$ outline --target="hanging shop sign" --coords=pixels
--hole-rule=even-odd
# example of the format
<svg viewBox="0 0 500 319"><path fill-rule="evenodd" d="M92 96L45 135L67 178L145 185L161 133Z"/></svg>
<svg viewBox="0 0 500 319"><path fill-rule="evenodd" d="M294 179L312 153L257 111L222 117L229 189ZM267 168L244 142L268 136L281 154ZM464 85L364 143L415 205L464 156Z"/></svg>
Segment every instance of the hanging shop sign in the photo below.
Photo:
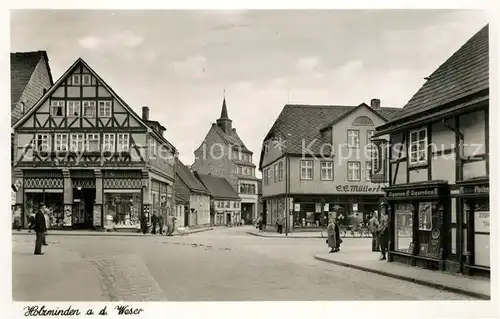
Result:
<svg viewBox="0 0 500 319"><path fill-rule="evenodd" d="M375 193L382 192L382 190L381 186L361 185L342 185L342 184L336 186L336 191L342 193Z"/></svg>

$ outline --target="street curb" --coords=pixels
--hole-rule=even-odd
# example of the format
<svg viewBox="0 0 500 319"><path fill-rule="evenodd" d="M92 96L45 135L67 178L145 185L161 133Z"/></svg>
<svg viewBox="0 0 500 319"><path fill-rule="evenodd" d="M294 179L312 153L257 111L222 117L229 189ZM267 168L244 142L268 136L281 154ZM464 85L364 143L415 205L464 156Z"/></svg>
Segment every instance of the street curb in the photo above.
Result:
<svg viewBox="0 0 500 319"><path fill-rule="evenodd" d="M469 296L485 300L491 300L491 296L484 294L471 291L456 287L444 285L437 283L420 279L410 277L377 270L355 265L329 259L315 255L314 259L324 262L334 264L336 265L359 270L373 273L384 276L406 281L413 282L413 283L437 289L451 292L455 293Z"/></svg>
<svg viewBox="0 0 500 319"><path fill-rule="evenodd" d="M65 236L100 237L136 237L140 238L157 237L168 237L170 236L158 235L154 235L149 233L144 235L137 233L113 233L111 234L99 231L86 233L72 233L71 231L67 231L67 233L52 233L48 232L48 237L57 236ZM212 230L215 228L210 228L206 229L195 230L190 232L173 234L172 238L173 237L178 236L186 236L191 234L203 232ZM34 235L34 233L28 233L24 232L20 233L14 233L13 231L12 236Z"/></svg>
<svg viewBox="0 0 500 319"><path fill-rule="evenodd" d="M269 236L257 233L251 232L245 232L248 234L259 237L270 238L282 238L286 239L290 238L295 239L312 239L310 238L320 239L323 237L319 236L300 236L302 237L294 236Z"/></svg>

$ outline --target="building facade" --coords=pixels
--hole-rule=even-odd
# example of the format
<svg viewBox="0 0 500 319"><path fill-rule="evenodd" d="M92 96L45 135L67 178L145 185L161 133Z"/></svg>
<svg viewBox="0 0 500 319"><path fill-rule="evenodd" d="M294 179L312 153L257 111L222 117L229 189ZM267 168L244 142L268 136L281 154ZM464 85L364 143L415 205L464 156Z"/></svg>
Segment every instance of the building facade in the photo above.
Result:
<svg viewBox="0 0 500 319"><path fill-rule="evenodd" d="M371 161L371 138L375 131L375 127L384 123L401 109L395 108L380 107L380 100L374 98L370 106L363 103L358 106L332 106L286 105L264 140L259 167L263 175L263 197L267 223L273 225L279 216L285 217L291 229L318 227L326 222L326 216L337 218L343 223L354 224L362 222L366 219L368 214L378 209L383 193L381 185L372 183L370 179ZM289 212L288 218L284 213Z"/></svg>
<svg viewBox="0 0 500 319"><path fill-rule="evenodd" d="M113 216L117 230L135 230L139 228L144 217L149 221L152 214L174 208L173 187L176 149L162 135L162 131L154 129L147 123L148 112L143 112L144 120L139 117L85 61L79 58L46 93L13 127L16 141L14 168L16 183L21 185L16 197L16 206L22 210L25 227L28 215L35 212L44 204L50 209L50 223L52 228L78 228L95 229L103 226L105 214Z"/></svg>
<svg viewBox="0 0 500 319"><path fill-rule="evenodd" d="M175 192L182 198L184 202L182 211L184 212L183 217L184 219L177 222L178 226L187 226L191 227L196 226L205 226L210 225L210 206L211 196L208 190L203 185L194 175L178 158L176 161L176 179L174 184Z"/></svg>
<svg viewBox="0 0 500 319"><path fill-rule="evenodd" d="M211 175L212 174L203 174L196 172L194 172L195 177L199 180L210 193L212 201L211 204L214 211L212 223L214 225L232 225L240 222L242 217L241 211L242 201L233 187L225 178Z"/></svg>
<svg viewBox="0 0 500 319"><path fill-rule="evenodd" d="M241 199L241 207L242 217L246 221L250 221L256 218L258 213L258 179L255 175L255 166L253 163L253 154L245 145L237 133L235 128L232 127L232 121L228 116L226 101L224 97L220 118L211 127L200 147L194 152L195 156L195 160L192 166L193 170L203 174L209 174L226 178L238 194Z"/></svg>
<svg viewBox="0 0 500 319"><path fill-rule="evenodd" d="M416 266L453 272L489 275L490 270L489 167L489 58L488 25L481 30L426 79L425 83L406 105L398 118L377 128L377 134L390 134L390 139L386 149L386 160L390 161L388 173L390 186L384 189L390 220L390 234L389 261L397 261Z"/></svg>

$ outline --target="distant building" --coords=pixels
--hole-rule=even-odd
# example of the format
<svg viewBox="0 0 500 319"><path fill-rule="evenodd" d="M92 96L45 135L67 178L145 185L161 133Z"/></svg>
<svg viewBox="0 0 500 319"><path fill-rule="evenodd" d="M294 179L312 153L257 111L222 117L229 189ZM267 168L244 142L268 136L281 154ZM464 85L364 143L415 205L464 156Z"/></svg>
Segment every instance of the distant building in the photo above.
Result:
<svg viewBox="0 0 500 319"><path fill-rule="evenodd" d="M245 145L238 135L235 128L232 127L232 121L228 116L226 101L224 97L220 118L211 127L200 147L194 153L196 157L191 169L203 174L209 174L226 178L235 191L237 192L242 202L241 207L242 217L246 220L252 220L257 217L258 205L257 183L259 179L255 177L255 166L252 161L253 154Z"/></svg>
<svg viewBox="0 0 500 319"><path fill-rule="evenodd" d="M371 161L371 137L375 131L375 127L385 123L402 109L380 106L379 99L372 99L370 106L364 103L357 106L295 105L286 105L263 141L259 166L263 176L263 190L264 210L267 214L266 219L268 224L274 225L279 215L285 217L286 210L292 213L288 219L290 228L317 227L323 223L327 214L347 223L358 223L366 219L367 214L378 209L384 194L381 185L372 183L370 179Z"/></svg>
<svg viewBox="0 0 500 319"><path fill-rule="evenodd" d="M489 177L490 173L489 122L489 45L488 26L485 26L429 76L424 84L407 103L400 114L389 122L377 127L377 135L390 135L389 147L379 148L387 150L382 159L391 163L387 171L380 173L388 176L389 187L385 188L386 206L390 216L390 234L389 261L397 261L415 266L469 274L481 274L489 276L491 264L490 257L490 204Z"/></svg>
<svg viewBox="0 0 500 319"><path fill-rule="evenodd" d="M214 219L213 224L218 225L227 225L240 222L241 218L241 207L242 201L230 183L225 178L211 175L212 174L202 174L195 172L194 173L197 179L202 182L202 183L212 196L214 212Z"/></svg>
<svg viewBox="0 0 500 319"><path fill-rule="evenodd" d="M211 196L209 192L199 180L194 175L178 158L176 161L176 177L174 185L176 196L180 197L183 201L184 209L178 211L177 219L178 219L177 225L182 226L187 226L210 225L210 204Z"/></svg>

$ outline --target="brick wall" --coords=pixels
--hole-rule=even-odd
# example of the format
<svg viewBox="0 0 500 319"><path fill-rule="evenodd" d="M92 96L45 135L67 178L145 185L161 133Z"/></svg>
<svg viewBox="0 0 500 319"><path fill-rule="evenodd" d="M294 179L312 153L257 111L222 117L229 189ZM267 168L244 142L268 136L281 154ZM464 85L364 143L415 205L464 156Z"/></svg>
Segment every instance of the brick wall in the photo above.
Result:
<svg viewBox="0 0 500 319"><path fill-rule="evenodd" d="M24 112L27 113L42 96L44 92L44 89L48 90L51 86L48 66L45 59L41 59L32 75L30 80L27 85L20 99L17 103L14 109L12 109L11 124L13 125L18 119L22 117L21 106L21 102L25 102Z"/></svg>

